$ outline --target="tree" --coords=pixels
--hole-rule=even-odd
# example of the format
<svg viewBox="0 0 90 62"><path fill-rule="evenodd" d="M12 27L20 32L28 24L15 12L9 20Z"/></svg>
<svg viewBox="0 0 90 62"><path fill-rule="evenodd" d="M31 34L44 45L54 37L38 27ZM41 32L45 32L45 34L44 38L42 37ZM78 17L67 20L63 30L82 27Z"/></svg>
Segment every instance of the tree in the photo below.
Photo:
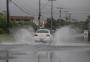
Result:
<svg viewBox="0 0 90 62"><path fill-rule="evenodd" d="M66 21L62 19L57 19L56 23L57 25L57 27L61 27L65 25L66 25Z"/></svg>
<svg viewBox="0 0 90 62"><path fill-rule="evenodd" d="M56 19L58 20L53 19L53 22L51 19L52 18L47 18L47 22L45 26L46 28L50 29L51 27L51 21L52 21L52 29L56 30L56 29L61 27L65 25L66 24L65 20L61 19Z"/></svg>
<svg viewBox="0 0 90 62"><path fill-rule="evenodd" d="M89 23L90 25L90 15L89 15L86 20L85 25L86 23L86 27L87 31L89 27L90 29L89 25L90 27Z"/></svg>
<svg viewBox="0 0 90 62"><path fill-rule="evenodd" d="M1 12L0 13L0 33L7 32L7 26L6 19L5 15Z"/></svg>
<svg viewBox="0 0 90 62"><path fill-rule="evenodd" d="M90 44L90 14L87 18L86 22L86 26L88 31L88 41Z"/></svg>
<svg viewBox="0 0 90 62"><path fill-rule="evenodd" d="M82 32L84 30L88 30L90 21L90 17L89 15L85 21L75 21L70 24L75 28L79 28Z"/></svg>
<svg viewBox="0 0 90 62"><path fill-rule="evenodd" d="M51 18L47 18L47 23L45 24L45 28L46 28L50 29L51 27L51 20L52 22L52 29L55 29L56 27L56 20L54 19L53 18L53 22Z"/></svg>

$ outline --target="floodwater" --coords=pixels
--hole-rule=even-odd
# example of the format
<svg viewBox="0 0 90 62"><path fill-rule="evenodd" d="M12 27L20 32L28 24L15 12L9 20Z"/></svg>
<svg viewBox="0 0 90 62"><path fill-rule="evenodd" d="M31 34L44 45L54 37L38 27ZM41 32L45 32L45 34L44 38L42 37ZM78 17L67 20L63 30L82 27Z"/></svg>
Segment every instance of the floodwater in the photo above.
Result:
<svg viewBox="0 0 90 62"><path fill-rule="evenodd" d="M90 62L90 58L89 60L90 56L90 50L82 50L84 49L80 50L75 49L75 51L72 47L73 50L62 50L48 51L41 51L31 50L33 49L29 50L31 49L28 50L29 47L26 49L22 47L21 48L17 48L12 50L12 51L21 52L19 53L23 52L26 54L18 55L20 54L14 55L11 54L10 56L15 58L11 59L9 59L9 62ZM67 27L63 27L65 28L60 29L57 31L56 32L54 36L54 38L52 44L55 45L60 45L61 43L65 44L63 43L79 43L77 42L82 43L82 41L78 40L77 41L77 36L79 36L74 34L77 34L76 31ZM20 42L18 43L27 43L31 44L33 44L31 43L35 41L32 39L31 31L30 33L29 31L25 29L21 29L20 31L16 33L15 38L18 38L15 40L19 42L16 43ZM6 57L6 53L4 52L0 52L0 57L4 56L5 57ZM0 62L4 62L7 60L3 59L5 60L0 60ZM12 53L10 50L9 54ZM31 38L28 38L29 37ZM86 44L86 41L85 42Z"/></svg>
<svg viewBox="0 0 90 62"><path fill-rule="evenodd" d="M73 50L65 50L51 51L34 51L29 49L29 50L22 48L21 49L19 48L16 49L11 51L16 51L22 53L20 52L24 52L26 54L18 55L20 54L14 55L10 54L11 53L13 52L9 52L9 55L11 57L15 57L12 59L13 58L9 59L9 62L90 62L90 58L89 60L90 56L90 51L88 50L75 50L77 51ZM2 52L0 53L0 57L6 57L6 53ZM0 62L4 62L7 60L3 59L5 60L0 60Z"/></svg>

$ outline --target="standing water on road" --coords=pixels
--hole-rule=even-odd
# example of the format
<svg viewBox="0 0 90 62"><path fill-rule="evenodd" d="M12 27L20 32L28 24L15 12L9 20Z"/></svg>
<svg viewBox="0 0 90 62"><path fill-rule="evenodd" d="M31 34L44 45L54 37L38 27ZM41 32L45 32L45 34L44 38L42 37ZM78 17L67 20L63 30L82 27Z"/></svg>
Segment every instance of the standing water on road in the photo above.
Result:
<svg viewBox="0 0 90 62"><path fill-rule="evenodd" d="M66 51L68 50L62 51L63 50L54 52L54 58L53 62L90 62L90 58L89 60L90 56L89 57L90 53L89 55L90 51L86 50L88 51L77 51L79 50L75 51L76 50L72 51ZM57 30L54 37L54 44L57 45L67 44L71 44L76 43L74 44L80 43L80 44L84 42L85 41L81 41L81 40L77 38L81 38L81 35L79 33L78 34L76 30L71 28L70 26L65 26L67 27L64 27L60 29ZM86 40L85 43L87 42Z"/></svg>
<svg viewBox="0 0 90 62"><path fill-rule="evenodd" d="M11 62L39 62L37 61L42 62L52 62L50 61L55 62L90 62L90 61L89 57L90 58L89 54L90 56L90 52L88 50L84 51L86 50L82 51L78 51L77 49L77 51L73 50L75 51L70 50L66 50L52 51L47 51L49 52L45 51L35 51L29 50L22 48L18 49L17 47L16 50L17 52L19 49L19 52L26 52L27 54L26 55L18 56L16 57L18 58L8 60ZM80 42L78 43L82 42L81 43L83 42L79 40L77 40L77 37L79 37L79 35L76 30L72 29L69 27L64 27L62 28L57 30L54 36L54 40L53 40L52 44L57 45L66 44L70 44ZM23 44L36 44L34 43L33 34L33 29L29 28L31 29L24 28L22 28L20 29L15 32L13 32L13 34L16 40L16 43Z"/></svg>
<svg viewBox="0 0 90 62"><path fill-rule="evenodd" d="M81 33L78 33L77 30L76 30L70 26L66 26L62 28L56 30L54 37L54 44L69 43L81 43L84 42L80 40L82 39ZM79 40L79 38L80 38L80 39ZM86 42L86 41L85 40L85 42Z"/></svg>

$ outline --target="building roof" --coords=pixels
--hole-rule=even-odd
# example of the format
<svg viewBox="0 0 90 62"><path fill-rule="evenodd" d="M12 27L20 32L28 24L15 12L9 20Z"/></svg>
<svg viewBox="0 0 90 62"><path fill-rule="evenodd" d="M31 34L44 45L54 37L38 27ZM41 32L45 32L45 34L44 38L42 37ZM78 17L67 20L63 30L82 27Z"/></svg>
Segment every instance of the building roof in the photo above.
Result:
<svg viewBox="0 0 90 62"><path fill-rule="evenodd" d="M10 16L10 19L34 19L34 17L32 16Z"/></svg>

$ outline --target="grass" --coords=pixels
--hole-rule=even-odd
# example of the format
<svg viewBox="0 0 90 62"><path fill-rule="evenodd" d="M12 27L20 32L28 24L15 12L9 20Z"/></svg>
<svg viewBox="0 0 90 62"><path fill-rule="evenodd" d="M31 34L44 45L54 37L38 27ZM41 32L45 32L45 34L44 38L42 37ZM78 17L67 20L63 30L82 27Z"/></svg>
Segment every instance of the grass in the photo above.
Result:
<svg viewBox="0 0 90 62"><path fill-rule="evenodd" d="M0 34L0 43L5 42L14 42L15 40L13 35L9 34Z"/></svg>

